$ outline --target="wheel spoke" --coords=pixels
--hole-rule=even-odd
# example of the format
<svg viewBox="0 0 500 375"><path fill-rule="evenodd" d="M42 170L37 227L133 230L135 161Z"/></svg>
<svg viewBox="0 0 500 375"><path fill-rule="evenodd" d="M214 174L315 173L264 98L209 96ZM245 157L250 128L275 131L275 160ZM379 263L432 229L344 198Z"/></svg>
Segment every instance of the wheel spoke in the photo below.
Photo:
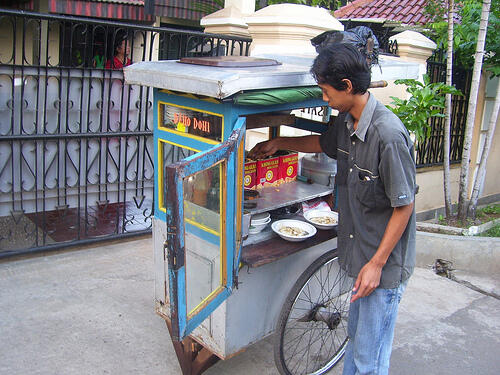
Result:
<svg viewBox="0 0 500 375"><path fill-rule="evenodd" d="M348 277L346 273L340 269L336 257L331 257L312 271L300 287L287 311L288 315L281 330L280 357L287 374L318 374L326 372L340 359L343 354L347 340L347 326L346 321L348 314L350 291L347 285ZM304 276L300 276L303 281Z"/></svg>

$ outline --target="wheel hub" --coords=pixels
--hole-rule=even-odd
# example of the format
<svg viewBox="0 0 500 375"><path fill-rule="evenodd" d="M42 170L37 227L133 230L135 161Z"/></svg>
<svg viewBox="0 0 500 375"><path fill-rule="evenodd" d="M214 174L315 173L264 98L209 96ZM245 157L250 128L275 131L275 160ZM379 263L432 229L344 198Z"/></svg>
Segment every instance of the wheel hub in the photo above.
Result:
<svg viewBox="0 0 500 375"><path fill-rule="evenodd" d="M326 324L331 331L337 328L341 321L341 314L337 311L328 311L325 305L319 304L311 309L306 315L296 321L303 322L312 322L310 321L318 322L322 322Z"/></svg>

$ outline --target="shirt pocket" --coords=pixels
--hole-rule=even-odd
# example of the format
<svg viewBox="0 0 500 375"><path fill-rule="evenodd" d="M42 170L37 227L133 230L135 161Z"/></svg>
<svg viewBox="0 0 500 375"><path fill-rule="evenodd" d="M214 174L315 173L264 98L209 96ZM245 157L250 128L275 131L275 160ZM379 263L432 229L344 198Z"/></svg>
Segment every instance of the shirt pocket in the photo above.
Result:
<svg viewBox="0 0 500 375"><path fill-rule="evenodd" d="M384 188L382 182L379 178L374 178L367 174L359 172L357 180L355 184L355 193L357 198L361 204L369 208L373 208L380 207L390 206L390 202L385 194Z"/></svg>
<svg viewBox="0 0 500 375"><path fill-rule="evenodd" d="M375 180L372 179L368 180L364 180L358 179L355 184L355 193L357 198L361 204L367 207L372 208L376 208L375 189Z"/></svg>

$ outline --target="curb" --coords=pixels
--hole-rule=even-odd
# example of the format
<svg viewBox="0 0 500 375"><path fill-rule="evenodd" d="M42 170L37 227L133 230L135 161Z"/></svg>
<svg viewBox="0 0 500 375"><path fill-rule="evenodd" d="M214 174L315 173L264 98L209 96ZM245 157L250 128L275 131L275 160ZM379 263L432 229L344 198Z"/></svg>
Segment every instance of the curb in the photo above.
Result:
<svg viewBox="0 0 500 375"><path fill-rule="evenodd" d="M486 231L490 229L494 226L500 223L500 218L496 219L477 226L471 226L467 228L461 228L449 226L442 225L434 223L420 222L416 222L417 230L421 230L427 232L447 234L469 236L473 236Z"/></svg>
<svg viewBox="0 0 500 375"><path fill-rule="evenodd" d="M452 262L455 269L465 270L479 274L496 275L500 274L500 238L484 237L473 237L467 236L432 233L417 231L416 240L416 266L426 268L430 265L433 265L438 258L447 260Z"/></svg>

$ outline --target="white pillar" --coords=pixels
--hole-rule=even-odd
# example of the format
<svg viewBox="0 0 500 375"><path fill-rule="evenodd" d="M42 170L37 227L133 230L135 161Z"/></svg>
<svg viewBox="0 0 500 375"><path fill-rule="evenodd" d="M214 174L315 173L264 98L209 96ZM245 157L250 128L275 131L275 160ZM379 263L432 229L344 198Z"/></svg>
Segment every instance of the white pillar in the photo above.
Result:
<svg viewBox="0 0 500 375"><path fill-rule="evenodd" d="M253 0L225 0L225 4L224 8L233 7L239 9L242 14L247 15L252 14L255 10L255 1Z"/></svg>
<svg viewBox="0 0 500 375"><path fill-rule="evenodd" d="M344 26L325 9L296 4L276 4L265 7L245 18L252 41L250 51L250 55L272 54L295 55L315 55L316 51L309 40L327 30L343 30Z"/></svg>
<svg viewBox="0 0 500 375"><path fill-rule="evenodd" d="M203 26L206 33L220 34L236 36L249 37L248 28L247 24L244 21L244 17L253 13L255 9L255 4L254 0L225 0L225 7L216 12L203 17L200 21L201 26Z"/></svg>
<svg viewBox="0 0 500 375"><path fill-rule="evenodd" d="M420 64L419 73L419 79L422 79L422 75L426 73L427 63L427 59L430 57L437 46L434 42L420 33L413 31L407 30L391 37L390 40L396 40L398 45L398 54L401 60L417 62Z"/></svg>

